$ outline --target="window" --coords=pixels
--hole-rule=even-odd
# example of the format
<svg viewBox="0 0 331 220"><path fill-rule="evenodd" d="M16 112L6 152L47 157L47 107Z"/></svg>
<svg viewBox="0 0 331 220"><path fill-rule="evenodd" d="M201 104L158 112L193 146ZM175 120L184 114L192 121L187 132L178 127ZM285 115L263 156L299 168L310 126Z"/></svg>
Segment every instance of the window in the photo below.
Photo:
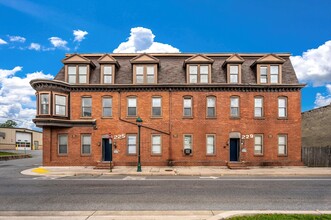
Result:
<svg viewBox="0 0 331 220"><path fill-rule="evenodd" d="M266 66L260 66L260 83L268 83L268 73L267 75L268 67Z"/></svg>
<svg viewBox="0 0 331 220"><path fill-rule="evenodd" d="M184 146L184 149L192 149L192 135L186 134L184 136L184 144L183 142Z"/></svg>
<svg viewBox="0 0 331 220"><path fill-rule="evenodd" d="M76 66L68 66L68 83L76 83Z"/></svg>
<svg viewBox="0 0 331 220"><path fill-rule="evenodd" d="M162 112L161 107L161 99L162 101L161 97L152 97L152 115L153 117L157 117L161 116Z"/></svg>
<svg viewBox="0 0 331 220"><path fill-rule="evenodd" d="M78 68L79 72L78 70L79 79L78 83L87 83L87 66L79 66Z"/></svg>
<svg viewBox="0 0 331 220"><path fill-rule="evenodd" d="M151 83L156 83L156 65L135 65L135 82L136 84Z"/></svg>
<svg viewBox="0 0 331 220"><path fill-rule="evenodd" d="M263 98L261 97L255 97L254 100L254 117L263 117Z"/></svg>
<svg viewBox="0 0 331 220"><path fill-rule="evenodd" d="M190 97L184 97L183 102L183 107L184 105L183 111L184 109L183 116L186 117L192 117L192 98Z"/></svg>
<svg viewBox="0 0 331 220"><path fill-rule="evenodd" d="M136 97L130 97L126 100L128 100L128 106L127 115L130 116L136 116L137 114L137 101Z"/></svg>
<svg viewBox="0 0 331 220"><path fill-rule="evenodd" d="M81 136L81 152L84 156L84 154L87 155L91 154L91 135L87 134L85 134Z"/></svg>
<svg viewBox="0 0 331 220"><path fill-rule="evenodd" d="M270 82L273 83L278 83L279 81L279 66L277 65L271 65L270 68Z"/></svg>
<svg viewBox="0 0 331 220"><path fill-rule="evenodd" d="M287 153L287 135L278 135L278 155L286 155Z"/></svg>
<svg viewBox="0 0 331 220"><path fill-rule="evenodd" d="M285 97L279 97L278 100L278 117L285 118L283 117L287 117L287 98Z"/></svg>
<svg viewBox="0 0 331 220"><path fill-rule="evenodd" d="M103 114L102 112L103 117L111 117L112 115L112 97L104 97L102 98Z"/></svg>
<svg viewBox="0 0 331 220"><path fill-rule="evenodd" d="M62 116L66 116L66 104L67 106L66 96L59 95L55 95L55 115Z"/></svg>
<svg viewBox="0 0 331 220"><path fill-rule="evenodd" d="M128 134L127 137L127 146L128 154L136 154L136 152L137 138L136 134Z"/></svg>
<svg viewBox="0 0 331 220"><path fill-rule="evenodd" d="M207 97L207 117L214 118L212 117L216 117L216 97L215 97L209 96L211 97Z"/></svg>
<svg viewBox="0 0 331 220"><path fill-rule="evenodd" d="M259 83L264 84L270 83L275 84L280 83L281 79L280 74L280 65L260 65L259 68L259 76L260 80Z"/></svg>
<svg viewBox="0 0 331 220"><path fill-rule="evenodd" d="M231 97L230 100L230 116L233 117L239 117L239 97Z"/></svg>
<svg viewBox="0 0 331 220"><path fill-rule="evenodd" d="M189 73L188 75L189 79L189 83L208 83L209 81L209 65L189 65Z"/></svg>
<svg viewBox="0 0 331 220"><path fill-rule="evenodd" d="M61 134L59 135L58 136L58 154L67 154L68 152L68 135L66 134Z"/></svg>
<svg viewBox="0 0 331 220"><path fill-rule="evenodd" d="M113 82L113 66L111 65L104 65L103 68L103 83L108 84L114 83Z"/></svg>
<svg viewBox="0 0 331 220"><path fill-rule="evenodd" d="M152 135L152 154L161 154L161 135Z"/></svg>
<svg viewBox="0 0 331 220"><path fill-rule="evenodd" d="M70 83L74 84L78 82L79 83L87 83L87 78L88 80L87 73L87 65L68 65L68 83Z"/></svg>
<svg viewBox="0 0 331 220"><path fill-rule="evenodd" d="M90 97L83 97L82 100L82 117L91 117L92 109L92 98Z"/></svg>
<svg viewBox="0 0 331 220"><path fill-rule="evenodd" d="M263 135L256 134L255 136L254 134L254 154L258 155L262 155L263 153Z"/></svg>
<svg viewBox="0 0 331 220"><path fill-rule="evenodd" d="M230 65L230 83L239 83L239 65Z"/></svg>
<svg viewBox="0 0 331 220"><path fill-rule="evenodd" d="M206 138L206 150L207 155L214 155L215 153L215 135L207 135Z"/></svg>
<svg viewBox="0 0 331 220"><path fill-rule="evenodd" d="M44 114L46 115L50 114L49 109L49 94L40 94L40 114Z"/></svg>

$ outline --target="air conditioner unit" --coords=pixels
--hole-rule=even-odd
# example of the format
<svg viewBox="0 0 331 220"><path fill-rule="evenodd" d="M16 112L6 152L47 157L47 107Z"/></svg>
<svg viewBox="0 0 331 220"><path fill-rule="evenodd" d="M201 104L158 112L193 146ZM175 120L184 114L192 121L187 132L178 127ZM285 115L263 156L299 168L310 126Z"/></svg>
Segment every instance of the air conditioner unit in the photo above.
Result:
<svg viewBox="0 0 331 220"><path fill-rule="evenodd" d="M186 155L190 155L192 153L192 149L190 149L186 148L188 149L184 149L184 154Z"/></svg>

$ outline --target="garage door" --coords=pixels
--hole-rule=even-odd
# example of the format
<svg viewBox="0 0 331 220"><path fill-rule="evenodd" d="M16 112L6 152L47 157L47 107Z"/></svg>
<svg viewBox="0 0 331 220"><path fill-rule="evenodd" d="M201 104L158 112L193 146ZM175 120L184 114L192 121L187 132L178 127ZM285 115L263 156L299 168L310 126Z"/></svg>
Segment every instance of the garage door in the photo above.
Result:
<svg viewBox="0 0 331 220"><path fill-rule="evenodd" d="M16 145L18 148L18 150L31 150L31 142L32 138L31 137L31 133L21 132L16 132Z"/></svg>

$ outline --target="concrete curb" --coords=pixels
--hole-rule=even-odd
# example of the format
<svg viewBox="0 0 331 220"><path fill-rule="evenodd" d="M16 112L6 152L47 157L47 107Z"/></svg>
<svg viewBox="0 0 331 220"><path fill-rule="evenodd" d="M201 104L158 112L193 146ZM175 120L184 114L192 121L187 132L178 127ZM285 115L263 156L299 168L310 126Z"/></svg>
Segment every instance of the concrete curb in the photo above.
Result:
<svg viewBox="0 0 331 220"><path fill-rule="evenodd" d="M208 220L219 220L226 219L238 216L256 215L259 214L307 214L316 215L327 214L331 214L331 211L318 211L320 210L312 211L291 211L273 210L260 211L258 210L253 210L251 211L227 211L216 215L212 217L207 219Z"/></svg>
<svg viewBox="0 0 331 220"><path fill-rule="evenodd" d="M190 211L0 211L0 220L5 219L51 219L53 220L58 219L83 219L99 220L103 219L124 220L134 219L138 220L140 219L149 220L175 220L179 219L196 220L206 219L207 220L216 220L227 219L232 217L239 216L262 214L309 214L316 215L327 214L331 214L331 211L300 211L266 210L236 211L231 211L203 210L200 211L194 210Z"/></svg>
<svg viewBox="0 0 331 220"><path fill-rule="evenodd" d="M205 167L191 167L193 168L180 167L172 168L172 171L166 171L166 168L147 167L143 168L143 171L138 173L134 168L130 167L124 167L114 168L112 173L107 170L93 169L93 167L42 167L28 169L21 172L24 175L41 176L39 175L48 176L114 176L118 175L135 176L206 176L211 177L234 176L260 176L285 177L316 176L320 176L331 177L331 168L321 168L317 169L313 168L278 168L270 169L256 168L249 170L231 170L222 168L216 169Z"/></svg>
<svg viewBox="0 0 331 220"><path fill-rule="evenodd" d="M26 155L14 155L4 156L0 156L0 161L4 161L18 159L30 158L33 157L29 154L24 154Z"/></svg>

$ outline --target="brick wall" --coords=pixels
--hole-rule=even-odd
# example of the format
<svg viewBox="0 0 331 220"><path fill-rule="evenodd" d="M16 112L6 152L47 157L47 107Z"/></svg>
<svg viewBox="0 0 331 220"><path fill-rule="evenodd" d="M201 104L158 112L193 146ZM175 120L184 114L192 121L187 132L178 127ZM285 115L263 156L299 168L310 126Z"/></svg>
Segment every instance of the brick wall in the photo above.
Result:
<svg viewBox="0 0 331 220"><path fill-rule="evenodd" d="M240 159L250 165L301 165L301 121L300 92L249 92L227 91L218 92L200 91L180 91L176 92L160 91L141 91L137 92L108 93L104 92L70 92L70 120L76 120L81 119L81 96L92 96L92 118L97 120L97 128L89 127L56 128L44 127L44 165L95 165L102 160L102 136L109 133L116 134L136 134L138 129L134 123L137 117L127 117L127 96L137 96L138 114L144 121L141 131L141 157L142 165L167 165L170 159L176 165L225 165L229 158L229 132L238 132L242 134L264 134L263 156L254 156L254 139L249 139L242 141L241 148L247 148L247 153L240 152ZM118 153L113 155L114 165L136 165L137 155L128 155L126 139L116 140ZM92 151L90 156L81 156L80 135L85 133L92 134ZM113 96L113 118L102 118L102 101L101 96ZM213 119L206 119L206 98L209 94L215 96L217 101L216 108L217 117ZM162 118L151 118L151 96L162 96ZM58 156L57 137L60 133L68 133L68 154L64 156ZM162 134L162 155L151 155L151 134ZM240 96L240 119L230 119L230 96ZM256 95L264 97L264 119L254 119L254 99ZM288 119L278 119L278 96L286 96L288 100ZM183 118L183 98L186 94L193 97L193 118ZM278 143L277 134L288 134L288 151L287 156L278 156ZM193 154L188 156L183 154L183 134L193 134ZM216 155L206 155L206 134L214 134L216 138Z"/></svg>

